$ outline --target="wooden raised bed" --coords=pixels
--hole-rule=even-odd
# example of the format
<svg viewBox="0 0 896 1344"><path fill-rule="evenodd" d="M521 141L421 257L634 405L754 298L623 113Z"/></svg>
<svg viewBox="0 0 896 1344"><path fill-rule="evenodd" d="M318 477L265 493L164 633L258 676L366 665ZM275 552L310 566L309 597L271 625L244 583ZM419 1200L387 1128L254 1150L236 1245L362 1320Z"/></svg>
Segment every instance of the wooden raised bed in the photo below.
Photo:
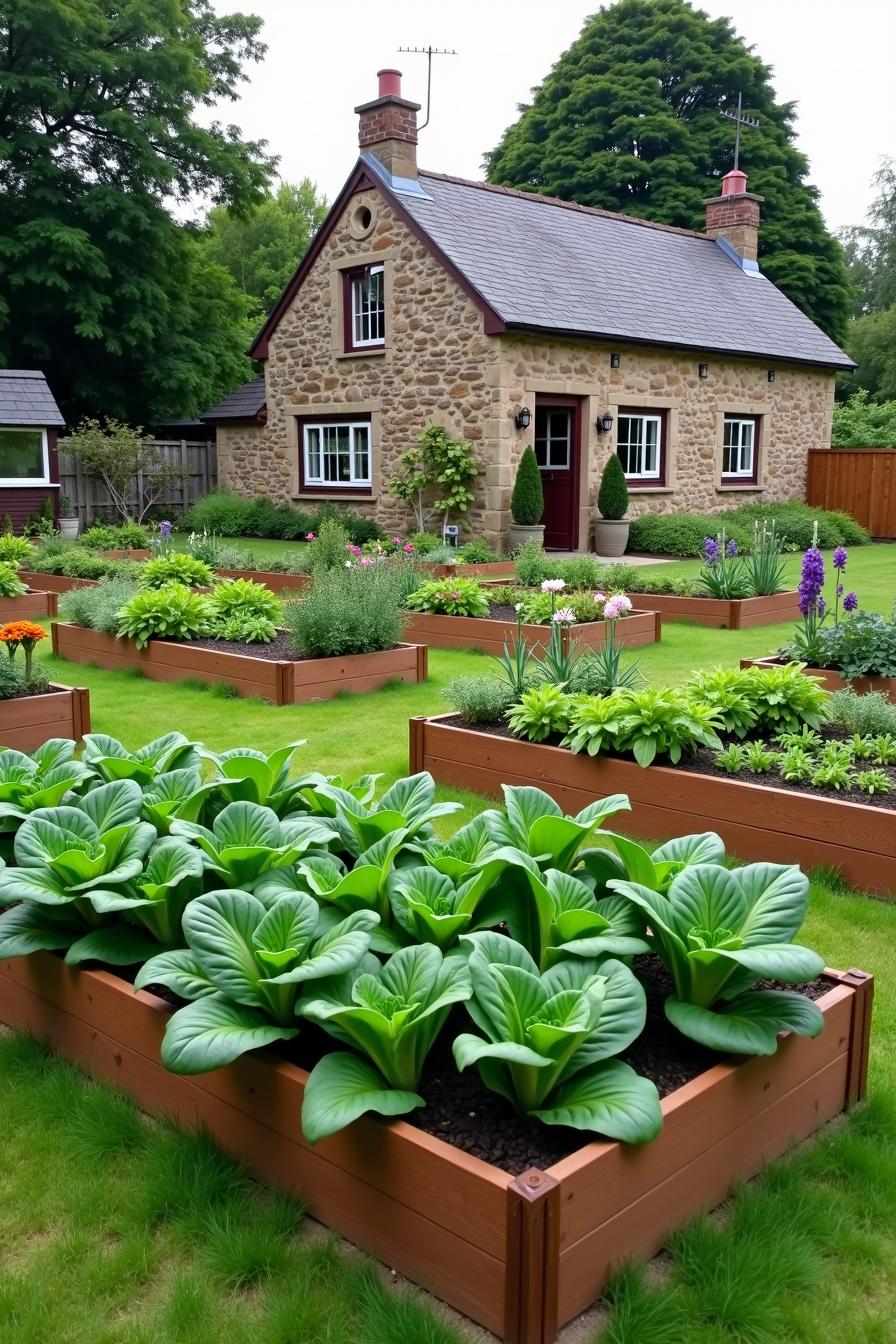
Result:
<svg viewBox="0 0 896 1344"><path fill-rule="evenodd" d="M215 569L215 574L223 578L244 579L267 586L270 590L287 598L307 588L310 582L310 576L302 574L289 574L239 569Z"/></svg>
<svg viewBox="0 0 896 1344"><path fill-rule="evenodd" d="M65 593L74 589L90 586L96 586L97 581L88 579L19 570L19 576L22 581L28 584L29 588L38 587L55 596ZM51 614L56 615L55 608Z"/></svg>
<svg viewBox="0 0 896 1344"><path fill-rule="evenodd" d="M819 680L828 691L835 691L850 688L861 695L875 690L881 692L896 704L896 677L878 676L863 676L849 680L836 670L806 667L805 674ZM772 656L758 659L740 659L740 666L744 668L753 666L760 667L778 667L786 665L783 659Z"/></svg>
<svg viewBox="0 0 896 1344"><path fill-rule="evenodd" d="M551 795L568 813L575 813L595 799L617 793L628 794L633 810L621 816L620 830L658 842L678 835L713 830L720 834L731 852L745 860L797 863L806 868L822 864L839 868L848 882L859 888L883 894L896 893L896 812L884 808L772 786L655 765L643 769L634 762L605 756L591 757L548 745L503 737L453 724L451 714L410 719L410 771L429 770L438 782L499 798L502 784L537 786Z"/></svg>
<svg viewBox="0 0 896 1344"><path fill-rule="evenodd" d="M517 635L516 621L410 612L406 635L417 642L440 648L477 648L488 654L500 655L505 645L512 645ZM653 611L634 610L616 623L617 642L630 648L659 642L661 635L661 616ZM600 620L562 627L564 647L573 642L585 647L599 649L605 642L608 622ZM550 638L550 625L522 624L522 636L532 644L546 645Z"/></svg>
<svg viewBox="0 0 896 1344"><path fill-rule="evenodd" d="M165 1071L158 1056L169 1005L105 972L71 969L58 956L40 953L0 964L0 1021L37 1036L96 1076L126 1091L146 1110L205 1128L259 1178L299 1196L319 1219L512 1344L552 1344L558 1329L596 1299L611 1274L629 1257L648 1258L686 1219L723 1201L734 1185L865 1095L873 981L862 972L825 972L832 985L819 1001L826 1025L818 1038L786 1037L775 1056L718 1064L663 1100L664 1128L656 1141L639 1148L595 1141L546 1170L531 1169L517 1178L403 1122L365 1117L313 1148L301 1137L299 1115L307 1073L267 1052L259 1052L209 1074L183 1078Z"/></svg>
<svg viewBox="0 0 896 1344"><path fill-rule="evenodd" d="M738 599L726 599L658 594L640 592L629 594L637 604L660 612L665 618L686 620L713 628L744 629L779 622L799 619L798 593L793 590L767 596Z"/></svg>
<svg viewBox="0 0 896 1344"><path fill-rule="evenodd" d="M49 692L40 695L24 696L0 701L0 747L30 752L52 738L67 738L79 741L91 728L89 694L87 689L51 682Z"/></svg>
<svg viewBox="0 0 896 1344"><path fill-rule="evenodd" d="M39 619L57 615L57 596L55 592L33 588L25 575L20 575L22 582L28 583L29 591L14 597L0 598L0 624L24 619Z"/></svg>
<svg viewBox="0 0 896 1344"><path fill-rule="evenodd" d="M187 678L231 685L242 696L259 696L280 706L330 698L344 691L369 692L396 678L410 683L427 679L427 649L407 643L379 653L304 660L274 660L220 651L185 642L154 639L141 650L132 639L116 637L71 623L55 622L52 627L53 652L69 661L95 664L106 669L139 668L150 680L179 681Z"/></svg>
<svg viewBox="0 0 896 1344"><path fill-rule="evenodd" d="M515 570L515 562L511 560L477 563L460 563L456 564L440 563L429 563L424 558L419 562L434 578L451 577L466 577L495 578L513 575Z"/></svg>

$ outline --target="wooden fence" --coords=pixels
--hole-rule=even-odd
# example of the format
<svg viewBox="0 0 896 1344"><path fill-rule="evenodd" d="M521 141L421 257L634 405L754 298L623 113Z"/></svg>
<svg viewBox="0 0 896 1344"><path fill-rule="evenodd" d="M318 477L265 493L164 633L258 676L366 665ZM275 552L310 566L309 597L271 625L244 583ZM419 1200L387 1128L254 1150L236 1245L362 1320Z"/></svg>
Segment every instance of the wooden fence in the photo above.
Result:
<svg viewBox="0 0 896 1344"><path fill-rule="evenodd" d="M178 513L217 485L216 447L214 442L181 440L156 440L154 444L164 458L183 471L183 478L173 480L156 504L156 513L160 509ZM87 476L79 462L65 451L65 441L61 440L59 447L60 480L61 492L72 501L83 528L95 520L113 517L114 509L108 493L100 481ZM132 498L135 505L140 484L135 480Z"/></svg>
<svg viewBox="0 0 896 1344"><path fill-rule="evenodd" d="M876 538L896 539L896 449L856 448L833 448L809 451L806 496L808 504L824 509L845 511L851 515Z"/></svg>

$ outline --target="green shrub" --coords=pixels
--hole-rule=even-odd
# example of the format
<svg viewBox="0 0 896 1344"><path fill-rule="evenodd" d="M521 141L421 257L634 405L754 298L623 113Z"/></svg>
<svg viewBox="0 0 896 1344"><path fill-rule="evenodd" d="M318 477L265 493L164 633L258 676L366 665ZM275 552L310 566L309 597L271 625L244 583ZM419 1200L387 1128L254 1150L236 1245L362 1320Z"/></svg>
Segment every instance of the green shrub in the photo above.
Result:
<svg viewBox="0 0 896 1344"><path fill-rule="evenodd" d="M594 556L580 555L570 558L549 560L549 577L558 577L564 580L568 588L575 590L598 589L602 587L601 580L602 568ZM621 586L617 584L615 589L620 590Z"/></svg>
<svg viewBox="0 0 896 1344"><path fill-rule="evenodd" d="M896 401L871 402L867 389L860 389L843 402L835 403L834 410L831 442L833 447L896 447Z"/></svg>
<svg viewBox="0 0 896 1344"><path fill-rule="evenodd" d="M22 595L27 591L27 586L18 578L17 565L8 561L0 561L0 598L10 598Z"/></svg>
<svg viewBox="0 0 896 1344"><path fill-rule="evenodd" d="M401 573L386 564L335 569L316 574L306 600L286 605L284 614L297 651L312 657L323 657L372 652L392 648L402 640L405 618L402 609Z"/></svg>
<svg viewBox="0 0 896 1344"><path fill-rule="evenodd" d="M35 548L24 538L17 537L9 533L2 533L0 537L0 563L11 563L15 565L26 564L26 568L30 568L30 562L35 556Z"/></svg>
<svg viewBox="0 0 896 1344"><path fill-rule="evenodd" d="M510 687L505 683L492 676L457 676L450 679L443 691L443 696L466 722L474 724L501 722L513 699Z"/></svg>
<svg viewBox="0 0 896 1344"><path fill-rule="evenodd" d="M533 538L525 542L516 553L514 564L516 581L523 587L537 587L547 577L557 577L553 572L554 562L548 558L539 542Z"/></svg>
<svg viewBox="0 0 896 1344"><path fill-rule="evenodd" d="M540 471L532 447L527 445L522 455L518 468L511 498L511 513L514 523L521 526L534 526L540 522L544 511L543 489Z"/></svg>
<svg viewBox="0 0 896 1344"><path fill-rule="evenodd" d="M90 550L103 551L117 548L117 528L104 524L94 524L81 534L78 540L80 545Z"/></svg>
<svg viewBox="0 0 896 1344"><path fill-rule="evenodd" d="M819 547L829 549L839 545L862 545L869 541L868 533L849 515L841 512L820 510L798 500L778 503L745 505L723 516L724 522L730 519L738 526L747 525L752 529L755 523L773 522L785 549L792 552L803 551L812 545L814 528L817 522Z"/></svg>
<svg viewBox="0 0 896 1344"><path fill-rule="evenodd" d="M423 531L412 533L408 540L414 547L417 554L421 556L427 556L434 550L441 547L443 543L441 537L434 533Z"/></svg>
<svg viewBox="0 0 896 1344"><path fill-rule="evenodd" d="M360 545L383 538L384 533L382 527L375 519L360 515L348 510L340 510L337 516L353 544ZM320 525L321 518L319 514L315 520Z"/></svg>
<svg viewBox="0 0 896 1344"><path fill-rule="evenodd" d="M703 557L705 537L714 535L721 525L717 517L712 515L682 514L649 514L630 520L629 551L685 557ZM736 541L741 552L748 548L751 535L750 528L730 522L730 515L726 515L725 525L729 539Z"/></svg>
<svg viewBox="0 0 896 1344"><path fill-rule="evenodd" d="M115 547L121 549L145 549L149 546L150 538L149 530L131 519L115 528Z"/></svg>
<svg viewBox="0 0 896 1344"><path fill-rule="evenodd" d="M26 690L23 676L16 664L9 658L4 655L0 659L0 700L10 699L24 694Z"/></svg>
<svg viewBox="0 0 896 1344"><path fill-rule="evenodd" d="M724 527L728 539L736 541L740 553L746 556L751 550L754 524L766 520L775 524L785 550L792 552L805 550L811 545L814 525L818 523L819 545L826 549L841 545L862 545L869 540L867 532L847 514L816 509L798 501L772 504L753 504L729 511L712 514L647 514L631 521L629 547L631 551L672 555L684 558L702 557L705 537L714 537Z"/></svg>
<svg viewBox="0 0 896 1344"><path fill-rule="evenodd" d="M118 634L118 615L121 608L138 592L136 582L110 576L93 587L74 589L59 597L59 612L62 619L84 627L110 634Z"/></svg>
<svg viewBox="0 0 896 1344"><path fill-rule="evenodd" d="M133 562L117 561L76 547L60 556L56 572L66 577L98 580L119 572L125 566L133 569Z"/></svg>
<svg viewBox="0 0 896 1344"><path fill-rule="evenodd" d="M224 489L217 489L197 500L188 510L184 519L185 528L198 532L204 531L224 536L242 536L251 534L253 501L241 498Z"/></svg>
<svg viewBox="0 0 896 1344"><path fill-rule="evenodd" d="M487 617L489 613L489 599L477 578L451 577L424 582L405 598L407 609L437 614L472 617Z"/></svg>
<svg viewBox="0 0 896 1344"><path fill-rule="evenodd" d="M512 600L520 606L520 618L526 623L550 625L555 610L567 608L574 612L576 623L599 620L602 613L603 604L596 601L592 591L573 591L567 590L555 595L537 590L512 590Z"/></svg>
<svg viewBox="0 0 896 1344"><path fill-rule="evenodd" d="M569 731L571 715L575 701L558 686L549 681L530 688L523 693L519 702L507 712L507 721L513 733L530 741L541 742L553 737L561 736Z"/></svg>
<svg viewBox="0 0 896 1344"><path fill-rule="evenodd" d="M602 518L613 521L624 518L628 508L629 494L621 461L616 453L612 453L608 459L603 470L597 497L597 508Z"/></svg>
<svg viewBox="0 0 896 1344"><path fill-rule="evenodd" d="M251 553L243 553L241 564L221 564L220 568L244 568L266 573L277 573L295 575L309 574L310 568L309 546L299 550L274 556L256 556Z"/></svg>
<svg viewBox="0 0 896 1344"><path fill-rule="evenodd" d="M198 593L180 583L171 583L161 588L143 588L128 600L119 611L118 634L134 639L142 649L152 637L187 640L207 636L210 631L209 599L207 595Z"/></svg>
<svg viewBox="0 0 896 1344"><path fill-rule="evenodd" d="M173 584L178 584L191 588L202 588L209 587L213 584L215 577L211 568L206 564L192 555L185 553L172 552L159 555L145 562L140 571L140 586L146 588L160 588Z"/></svg>
<svg viewBox="0 0 896 1344"><path fill-rule="evenodd" d="M827 704L828 722L850 734L871 735L896 734L896 704L892 704L882 692L857 693L850 688L833 692Z"/></svg>
<svg viewBox="0 0 896 1344"><path fill-rule="evenodd" d="M209 610L212 632L222 639L250 643L268 643L274 639L282 614L280 600L265 586L246 579L222 580L215 588L209 598Z"/></svg>
<svg viewBox="0 0 896 1344"><path fill-rule="evenodd" d="M309 549L309 564L311 572L316 576L327 571L345 567L348 556L349 536L342 523L331 517L325 517L319 526L319 530L314 536Z"/></svg>
<svg viewBox="0 0 896 1344"><path fill-rule="evenodd" d="M467 542L458 549L457 556L462 563L479 564L486 564L495 562L500 558L497 552L487 543L481 539L474 539Z"/></svg>

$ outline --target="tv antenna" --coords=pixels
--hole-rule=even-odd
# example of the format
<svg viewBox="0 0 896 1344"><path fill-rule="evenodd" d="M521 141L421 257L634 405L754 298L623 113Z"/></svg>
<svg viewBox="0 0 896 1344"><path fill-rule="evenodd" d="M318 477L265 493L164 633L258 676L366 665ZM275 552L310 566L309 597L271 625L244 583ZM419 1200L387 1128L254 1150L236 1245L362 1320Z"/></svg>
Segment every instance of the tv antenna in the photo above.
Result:
<svg viewBox="0 0 896 1344"><path fill-rule="evenodd" d="M423 54L427 56L427 83L426 106L426 117L418 128L418 132L427 126L430 119L432 57L439 55L458 55L455 49L437 49L430 46L426 47L416 47L398 48L399 53L410 54Z"/></svg>
<svg viewBox="0 0 896 1344"><path fill-rule="evenodd" d="M720 108L720 115L736 122L736 135L733 167L736 172L739 167L739 155L741 126L746 126L752 128L758 128L760 124L759 120L742 112L742 95L739 91L737 101L737 108L736 113Z"/></svg>

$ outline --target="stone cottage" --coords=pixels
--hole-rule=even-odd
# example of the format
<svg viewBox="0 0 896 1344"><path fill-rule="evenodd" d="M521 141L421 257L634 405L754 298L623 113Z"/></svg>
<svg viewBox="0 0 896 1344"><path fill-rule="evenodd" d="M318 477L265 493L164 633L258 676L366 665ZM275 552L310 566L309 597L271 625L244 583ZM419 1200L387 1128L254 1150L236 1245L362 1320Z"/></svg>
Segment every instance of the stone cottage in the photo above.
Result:
<svg viewBox="0 0 896 1344"><path fill-rule="evenodd" d="M416 159L418 105L402 97L399 71L380 71L378 97L358 107L360 155L333 208L249 352L265 364L265 377L238 390L203 417L216 424L220 484L246 495L264 494L310 507L324 500L343 502L395 529L407 528L410 516L387 488L399 457L432 422L473 443L481 468L467 530L500 546L506 539L514 471L524 446L533 444L544 482L547 547L589 550L597 484L608 454L619 453L630 488L631 513L717 510L752 500L803 498L808 448L828 446L836 372L853 367L849 358L763 275L756 263L761 197L748 191L744 173L730 172L706 207L706 232L671 227L537 195L419 170Z"/></svg>

